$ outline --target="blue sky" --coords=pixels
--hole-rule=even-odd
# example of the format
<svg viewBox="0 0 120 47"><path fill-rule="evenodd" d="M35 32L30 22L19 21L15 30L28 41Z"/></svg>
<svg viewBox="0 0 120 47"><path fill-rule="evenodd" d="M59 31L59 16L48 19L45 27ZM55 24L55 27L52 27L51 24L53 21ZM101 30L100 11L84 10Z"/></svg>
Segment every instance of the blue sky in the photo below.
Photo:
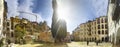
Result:
<svg viewBox="0 0 120 47"><path fill-rule="evenodd" d="M63 16L68 20L66 20L67 24L67 28L68 32L72 32L76 27L82 23L83 23L89 20L92 20L100 16L105 16L107 12L107 10L108 0L58 0L58 3L63 5L62 6L62 7L66 7L68 11L65 11L66 14L68 14ZM8 18L10 17L19 16L21 18L23 17L28 19L32 21L35 21L36 18L34 15L37 15L37 21L37 22L44 21L44 20L47 21L48 24L51 28L52 12L53 14L52 9L52 3L51 5L52 0L6 0L8 4ZM27 12L25 13L19 13L21 12ZM33 15L31 15L32 13ZM28 14L29 13L31 14Z"/></svg>

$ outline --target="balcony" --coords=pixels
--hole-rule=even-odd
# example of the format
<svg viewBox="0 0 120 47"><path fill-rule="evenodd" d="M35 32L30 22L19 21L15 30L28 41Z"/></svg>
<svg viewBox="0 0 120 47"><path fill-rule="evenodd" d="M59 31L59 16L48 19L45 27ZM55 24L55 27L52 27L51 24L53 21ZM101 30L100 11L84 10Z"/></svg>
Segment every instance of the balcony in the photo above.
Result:
<svg viewBox="0 0 120 47"><path fill-rule="evenodd" d="M115 7L113 9L113 13L112 20L116 21L120 16L119 13L120 15L120 4L119 6L120 2L119 0L117 0L115 4Z"/></svg>

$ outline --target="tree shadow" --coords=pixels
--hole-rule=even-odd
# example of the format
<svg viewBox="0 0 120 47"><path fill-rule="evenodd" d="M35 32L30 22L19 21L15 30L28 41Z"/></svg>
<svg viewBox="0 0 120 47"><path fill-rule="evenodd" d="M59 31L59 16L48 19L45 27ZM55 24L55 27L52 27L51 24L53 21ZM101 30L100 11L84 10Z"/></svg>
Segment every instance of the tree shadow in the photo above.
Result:
<svg viewBox="0 0 120 47"><path fill-rule="evenodd" d="M47 44L48 43L44 44L41 46L35 46L38 47L67 47L69 46L65 43L61 44L63 43L51 43Z"/></svg>

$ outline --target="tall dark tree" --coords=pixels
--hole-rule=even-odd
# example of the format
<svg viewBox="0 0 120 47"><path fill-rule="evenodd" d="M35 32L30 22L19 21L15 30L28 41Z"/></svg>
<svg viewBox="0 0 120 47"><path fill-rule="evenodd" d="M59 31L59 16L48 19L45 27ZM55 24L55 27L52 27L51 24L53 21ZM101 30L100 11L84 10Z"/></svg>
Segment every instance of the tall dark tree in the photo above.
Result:
<svg viewBox="0 0 120 47"><path fill-rule="evenodd" d="M52 0L53 11L52 24L51 28L52 27L51 29L53 38L55 38L56 33L57 29L57 24L56 26L58 18L57 16L57 12L56 14L57 10L56 12L57 8L57 4L56 0Z"/></svg>
<svg viewBox="0 0 120 47"><path fill-rule="evenodd" d="M66 23L64 20L59 20L58 23L58 25L57 29L58 27L57 32L55 38L56 39L60 41L60 43L63 39L64 41L64 37L65 38L67 34L67 30Z"/></svg>
<svg viewBox="0 0 120 47"><path fill-rule="evenodd" d="M56 40L59 41L63 40L66 36L67 32L67 31L66 27L67 29L65 20L61 19L58 19L57 10L57 1L56 0L52 0L53 11L52 24L51 28L52 34L52 35L55 40L56 42Z"/></svg>

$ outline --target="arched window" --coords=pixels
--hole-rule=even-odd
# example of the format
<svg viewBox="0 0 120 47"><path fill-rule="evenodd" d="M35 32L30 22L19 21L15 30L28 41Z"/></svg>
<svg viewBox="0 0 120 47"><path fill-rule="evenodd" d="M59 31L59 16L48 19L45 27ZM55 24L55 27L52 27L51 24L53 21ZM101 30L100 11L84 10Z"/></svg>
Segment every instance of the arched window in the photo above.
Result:
<svg viewBox="0 0 120 47"><path fill-rule="evenodd" d="M98 34L100 34L100 30L99 29Z"/></svg>
<svg viewBox="0 0 120 47"><path fill-rule="evenodd" d="M108 30L107 31L106 29L105 34L108 34Z"/></svg>
<svg viewBox="0 0 120 47"><path fill-rule="evenodd" d="M98 29L100 29L100 25L98 25Z"/></svg>
<svg viewBox="0 0 120 47"><path fill-rule="evenodd" d="M12 31L11 33L11 37L14 37L14 33Z"/></svg>
<svg viewBox="0 0 120 47"><path fill-rule="evenodd" d="M101 22L104 23L104 18L103 19L102 17Z"/></svg>
<svg viewBox="0 0 120 47"><path fill-rule="evenodd" d="M102 34L104 34L104 30L102 30Z"/></svg>
<svg viewBox="0 0 120 47"><path fill-rule="evenodd" d="M102 29L104 29L104 25L102 25Z"/></svg>

